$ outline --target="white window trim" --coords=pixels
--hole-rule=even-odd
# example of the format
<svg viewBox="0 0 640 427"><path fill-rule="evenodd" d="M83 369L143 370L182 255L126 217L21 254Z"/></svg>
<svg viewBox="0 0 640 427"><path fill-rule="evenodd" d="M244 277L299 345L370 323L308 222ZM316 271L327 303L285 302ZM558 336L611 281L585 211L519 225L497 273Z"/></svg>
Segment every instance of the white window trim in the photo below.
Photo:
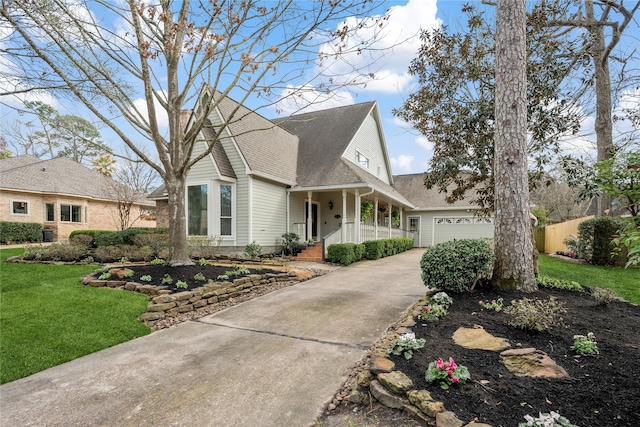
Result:
<svg viewBox="0 0 640 427"><path fill-rule="evenodd" d="M221 237L225 241L235 241L236 237L237 209L236 208L237 204L236 187L236 183L219 181L218 180L217 185L216 210L215 215L216 235ZM221 188L223 185L231 187L231 195L232 199L231 210L231 235L221 235L221 227L220 222L221 218L221 206L220 202Z"/></svg>
<svg viewBox="0 0 640 427"><path fill-rule="evenodd" d="M189 215L188 190L190 186L200 186L204 185L207 186L207 198L208 196L207 205L207 222L208 236L214 235L216 233L212 234L213 229L212 226L212 218L211 207L212 203L211 196L211 191L210 191L213 187L210 182L206 181L202 182L190 182L186 183L185 190L185 198L184 196L185 204L185 229L188 237L192 235L189 235Z"/></svg>
<svg viewBox="0 0 640 427"><path fill-rule="evenodd" d="M30 204L28 201L24 200L16 199L12 199L10 202L10 207L11 215L18 216L26 217L30 216ZM24 203L26 206L26 213L15 213L13 209L14 202L15 203Z"/></svg>
<svg viewBox="0 0 640 427"><path fill-rule="evenodd" d="M366 169L369 169L370 163L370 159L359 151L356 150L356 163L360 166ZM360 160L362 159L366 160L363 162Z"/></svg>

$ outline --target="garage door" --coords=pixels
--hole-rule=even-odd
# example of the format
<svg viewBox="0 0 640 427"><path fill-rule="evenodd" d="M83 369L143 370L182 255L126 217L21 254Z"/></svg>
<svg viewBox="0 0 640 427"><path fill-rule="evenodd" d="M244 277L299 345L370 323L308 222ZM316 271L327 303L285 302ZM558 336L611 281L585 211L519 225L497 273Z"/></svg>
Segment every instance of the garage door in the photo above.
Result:
<svg viewBox="0 0 640 427"><path fill-rule="evenodd" d="M494 232L494 218L463 217L434 217L433 240L433 245L454 239L483 238L493 238Z"/></svg>

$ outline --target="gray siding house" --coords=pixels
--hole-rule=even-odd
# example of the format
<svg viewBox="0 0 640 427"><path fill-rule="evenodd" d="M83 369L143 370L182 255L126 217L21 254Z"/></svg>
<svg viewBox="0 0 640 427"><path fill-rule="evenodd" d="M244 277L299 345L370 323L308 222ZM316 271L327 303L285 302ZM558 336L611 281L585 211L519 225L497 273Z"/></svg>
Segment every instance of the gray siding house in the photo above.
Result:
<svg viewBox="0 0 640 427"><path fill-rule="evenodd" d="M225 97L207 116L209 126L202 131L200 147L192 154L197 157L213 138L214 132L223 132L210 154L193 166L187 178L187 227L189 235L218 236L222 238L221 250L226 253L241 253L246 245L255 241L266 251L280 250L282 233L295 232L304 240L322 241L325 245L342 242L355 242L392 237L416 237L416 246L430 246L435 240L426 237L432 233L433 221L427 212L431 206L423 206L417 189L407 197L396 181L404 182L405 177L392 175L379 109L376 102L368 102L269 120ZM161 188L151 196L158 204L158 225L164 225L162 205L167 201L165 190ZM361 221L361 203L366 200L373 204L373 213L365 223ZM443 207L439 211L458 217L471 217L465 209L448 209ZM438 239L445 238L446 228L439 228ZM234 110L234 120L228 120ZM438 206L445 202L441 196Z"/></svg>

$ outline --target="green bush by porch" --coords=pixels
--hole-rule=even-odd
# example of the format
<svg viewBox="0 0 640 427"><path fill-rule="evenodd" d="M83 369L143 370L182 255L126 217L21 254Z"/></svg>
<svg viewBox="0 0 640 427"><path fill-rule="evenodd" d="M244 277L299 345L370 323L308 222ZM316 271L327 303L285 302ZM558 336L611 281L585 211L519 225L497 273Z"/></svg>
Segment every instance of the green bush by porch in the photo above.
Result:
<svg viewBox="0 0 640 427"><path fill-rule="evenodd" d="M331 262L346 265L356 262L364 258L371 260L393 255L412 249L414 242L413 238L389 238L379 240L367 241L361 244L346 243L344 244L333 244L328 247L328 260Z"/></svg>

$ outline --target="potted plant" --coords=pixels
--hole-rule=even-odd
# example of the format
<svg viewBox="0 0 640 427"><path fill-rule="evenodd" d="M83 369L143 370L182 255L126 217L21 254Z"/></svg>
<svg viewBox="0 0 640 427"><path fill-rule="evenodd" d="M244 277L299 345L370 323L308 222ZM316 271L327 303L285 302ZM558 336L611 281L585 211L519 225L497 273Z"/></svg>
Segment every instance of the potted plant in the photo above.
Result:
<svg viewBox="0 0 640 427"><path fill-rule="evenodd" d="M314 245L314 241L313 238L310 238L307 243L307 246L312 246Z"/></svg>

